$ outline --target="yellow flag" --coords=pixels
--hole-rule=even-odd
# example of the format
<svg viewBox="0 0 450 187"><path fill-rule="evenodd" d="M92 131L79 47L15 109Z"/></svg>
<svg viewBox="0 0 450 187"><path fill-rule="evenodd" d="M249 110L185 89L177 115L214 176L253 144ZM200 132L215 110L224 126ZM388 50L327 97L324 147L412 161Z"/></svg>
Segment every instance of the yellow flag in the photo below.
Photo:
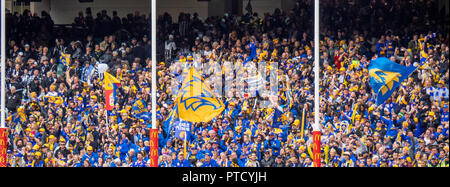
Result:
<svg viewBox="0 0 450 187"><path fill-rule="evenodd" d="M358 107L358 103L357 103L354 108L352 114L351 119L353 124L354 123L355 123L356 112L358 111L356 111Z"/></svg>
<svg viewBox="0 0 450 187"><path fill-rule="evenodd" d="M198 72L192 67L189 69L186 77L183 82L182 86L178 94L177 99L177 104L179 116L183 120L191 122L207 122L211 120L218 115L223 111L225 107L222 101L215 96L212 92L210 88L205 82Z"/></svg>
<svg viewBox="0 0 450 187"><path fill-rule="evenodd" d="M105 86L105 90L111 90L115 89L113 88L113 84L120 84L120 81L115 77L109 73L108 72L104 72L104 77L103 82Z"/></svg>
<svg viewBox="0 0 450 187"><path fill-rule="evenodd" d="M305 109L303 109L302 116L301 132L301 138L302 140L304 135L303 134L304 129L305 117Z"/></svg>
<svg viewBox="0 0 450 187"><path fill-rule="evenodd" d="M63 104L63 102L64 102L62 97L56 96L44 96L44 100L45 99L50 103L59 104Z"/></svg>

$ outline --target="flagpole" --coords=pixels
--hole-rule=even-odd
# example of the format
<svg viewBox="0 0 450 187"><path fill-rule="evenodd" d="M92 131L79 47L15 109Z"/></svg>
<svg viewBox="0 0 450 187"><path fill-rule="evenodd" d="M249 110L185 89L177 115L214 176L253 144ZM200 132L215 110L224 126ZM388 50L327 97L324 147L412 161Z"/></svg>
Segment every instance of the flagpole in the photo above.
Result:
<svg viewBox="0 0 450 187"><path fill-rule="evenodd" d="M151 50L152 74L152 89L151 100L152 106L151 111L152 109L152 128L150 131L150 140L151 144L150 159L151 161L150 166L153 167L157 167L158 163L157 164L158 158L158 134L156 118L156 88L157 90L156 81L156 60L157 62L156 53L156 21L157 23L156 16L156 0L151 0Z"/></svg>
<svg viewBox="0 0 450 187"><path fill-rule="evenodd" d="M5 5L5 0L1 0L1 93L2 91L1 98L1 128L5 128L6 127L5 122L5 110L6 112L5 105L6 86L5 83L5 70L6 50L6 35L5 30L6 32L5 18L6 14Z"/></svg>
<svg viewBox="0 0 450 187"><path fill-rule="evenodd" d="M314 104L315 102L314 115L315 121L313 126L313 145L314 143L313 150L313 160L315 167L320 167L320 162L321 164L320 157L320 126L319 119L320 113L319 109L320 105L319 88L320 84L319 85L320 67L319 61L320 56L319 52L320 44L319 39L320 41L319 34L319 4L320 4L319 0L315 0L314 11L314 65L315 63L314 71L314 76L315 74L314 81L315 86L314 95L314 99L315 97Z"/></svg>
<svg viewBox="0 0 450 187"><path fill-rule="evenodd" d="M106 125L106 130L108 138L109 136L110 132L109 134L110 129L109 128L109 123L108 112L109 111L105 110L106 120L105 119Z"/></svg>
<svg viewBox="0 0 450 187"><path fill-rule="evenodd" d="M1 0L1 55L1 114L0 135L0 167L5 167L7 166L7 162L6 157L7 159L6 151L7 147L6 122L5 115L6 107L5 109L6 89L6 81L5 71L6 49L6 22L5 24L6 18L5 20L6 13L5 0Z"/></svg>

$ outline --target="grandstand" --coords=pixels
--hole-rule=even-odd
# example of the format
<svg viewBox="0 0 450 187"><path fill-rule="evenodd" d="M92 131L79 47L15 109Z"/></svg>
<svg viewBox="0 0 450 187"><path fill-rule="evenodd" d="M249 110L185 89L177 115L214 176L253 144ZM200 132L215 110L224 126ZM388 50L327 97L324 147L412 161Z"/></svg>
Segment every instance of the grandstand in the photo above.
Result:
<svg viewBox="0 0 450 187"><path fill-rule="evenodd" d="M318 167L314 154L319 156L320 167L448 167L449 86L449 2L440 0L420 1L378 0L320 1L320 34L319 61L314 55L314 1L310 0L183 0L157 1L156 39L152 37L149 0L94 0L90 2L49 0L31 1L6 0L6 38L5 63L6 89L1 91L6 97L6 133L7 167L149 167L155 164L159 167ZM157 163L151 163L153 142L151 134L153 125L157 127ZM152 91L156 92L156 123L152 123ZM315 81L315 59L320 67L320 81ZM313 134L316 116L320 122L319 135ZM152 76L152 58L156 59L156 80ZM320 113L315 116L315 99L320 99ZM315 98L315 83L319 85L320 98ZM399 68L386 69L384 65L393 63ZM156 57L152 52L152 41L156 41ZM156 91L151 89L152 80L157 82ZM196 98L189 89L196 89ZM188 113L191 108L198 113Z"/></svg>

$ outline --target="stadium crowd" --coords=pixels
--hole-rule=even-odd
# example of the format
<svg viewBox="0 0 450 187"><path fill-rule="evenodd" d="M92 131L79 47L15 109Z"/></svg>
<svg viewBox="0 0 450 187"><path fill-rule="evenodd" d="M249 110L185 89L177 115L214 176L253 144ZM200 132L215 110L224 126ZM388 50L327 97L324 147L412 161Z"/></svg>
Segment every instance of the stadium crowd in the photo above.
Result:
<svg viewBox="0 0 450 187"><path fill-rule="evenodd" d="M176 24L168 13L158 17L158 89L159 167L312 167L312 134L314 89L312 24L313 16L312 1L300 0L290 12L284 12L279 10L261 15L250 13L240 16L227 15L203 19L196 15L180 13ZM31 15L29 11L22 13L7 13L7 110L10 121L8 125L8 167L149 167L149 130L151 124L135 116L131 106L140 98L147 103L150 112L151 76L149 18L137 12L120 19L115 12L111 19L106 11L101 11L94 20L90 10L75 18L71 28L56 29L48 13ZM437 6L437 1L387 1L321 1L321 39L320 54L321 74L320 91L321 101L320 112L321 130L321 158L323 167L448 167L449 141L449 124L448 91L449 27ZM177 77L170 68L174 62L217 63L231 62L239 65L251 54L251 42L256 43L257 53L252 62L278 62L279 89L277 102L285 117L282 125L275 127L271 114L275 108L259 107L259 101L252 108L255 98L241 97L237 94L222 97L226 107L223 113L210 122L193 124L189 143L174 137L174 132L164 122L174 106L176 94L171 89ZM404 82L385 104L378 106L374 103L376 98L369 84L367 67L371 60L383 56L405 66L420 65L420 53L424 49L429 55L424 64ZM105 70L121 80L114 110L105 112L102 74ZM67 68L58 60L61 52L71 54L72 62ZM287 85L291 85L293 105L286 104ZM432 33L437 33L436 37L425 41L419 40ZM268 98L258 95L258 101ZM49 99L59 97L62 101Z"/></svg>

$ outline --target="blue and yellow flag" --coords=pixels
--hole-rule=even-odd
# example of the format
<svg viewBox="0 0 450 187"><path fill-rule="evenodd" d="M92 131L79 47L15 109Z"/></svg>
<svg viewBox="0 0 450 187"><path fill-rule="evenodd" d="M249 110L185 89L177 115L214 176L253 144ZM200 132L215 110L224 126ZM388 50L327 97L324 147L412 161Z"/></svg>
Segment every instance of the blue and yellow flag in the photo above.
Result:
<svg viewBox="0 0 450 187"><path fill-rule="evenodd" d="M294 104L293 97L293 93L291 88L290 87L289 83L287 83L286 98L287 99L286 102L287 102L286 104L289 109L291 109L292 108Z"/></svg>
<svg viewBox="0 0 450 187"><path fill-rule="evenodd" d="M175 137L180 139L181 140L185 140L190 141L190 135L191 129L190 131L191 126L191 123L187 121L181 120L181 119L176 122L178 123L175 123L175 128L174 126L175 132Z"/></svg>
<svg viewBox="0 0 450 187"><path fill-rule="evenodd" d="M20 122L21 123L25 123L27 119L25 112L23 107L19 107L16 112L11 115L6 119L8 122L8 124L15 123L16 123L16 124Z"/></svg>
<svg viewBox="0 0 450 187"><path fill-rule="evenodd" d="M9 124L14 123L20 123L18 122L25 123L26 121L26 117L18 113L13 113L12 115L7 118L7 120Z"/></svg>
<svg viewBox="0 0 450 187"><path fill-rule="evenodd" d="M423 65L429 57L428 53L429 45L428 41L433 39L435 38L437 34L435 33L428 35L424 38L419 39L419 42L418 42L420 50L420 61L421 65Z"/></svg>
<svg viewBox="0 0 450 187"><path fill-rule="evenodd" d="M370 84L374 92L377 93L377 105L383 104L392 94L400 85L403 81L411 75L418 67L410 66L408 67L395 63L384 57L375 59L371 62L368 68L369 72Z"/></svg>
<svg viewBox="0 0 450 187"><path fill-rule="evenodd" d="M66 54L62 52L61 53L60 57L60 61L65 67L69 67L71 62L71 54Z"/></svg>
<svg viewBox="0 0 450 187"><path fill-rule="evenodd" d="M63 104L64 101L62 97L56 96L44 96L44 102L46 102L56 104Z"/></svg>
<svg viewBox="0 0 450 187"><path fill-rule="evenodd" d="M284 111L278 110L280 109L275 108L273 118L272 127L275 128L279 128L280 126L287 125L288 121L287 116L282 112Z"/></svg>
<svg viewBox="0 0 450 187"><path fill-rule="evenodd" d="M133 112L136 118L143 119L145 121L146 121L150 119L150 113L148 112L147 105L145 101L141 99L135 101L132 107Z"/></svg>
<svg viewBox="0 0 450 187"><path fill-rule="evenodd" d="M165 137L168 138L168 137L171 132L172 128L175 123L179 121L177 107L178 109L177 105L175 105L172 110L169 114L167 118L165 120L163 124L163 131L164 131L166 135Z"/></svg>
<svg viewBox="0 0 450 187"><path fill-rule="evenodd" d="M221 114L225 107L222 101L216 97L200 75L193 67L190 67L188 71L187 76L184 80L181 88L178 94L177 99L176 105L179 118L191 122L207 122L211 120L218 115Z"/></svg>

